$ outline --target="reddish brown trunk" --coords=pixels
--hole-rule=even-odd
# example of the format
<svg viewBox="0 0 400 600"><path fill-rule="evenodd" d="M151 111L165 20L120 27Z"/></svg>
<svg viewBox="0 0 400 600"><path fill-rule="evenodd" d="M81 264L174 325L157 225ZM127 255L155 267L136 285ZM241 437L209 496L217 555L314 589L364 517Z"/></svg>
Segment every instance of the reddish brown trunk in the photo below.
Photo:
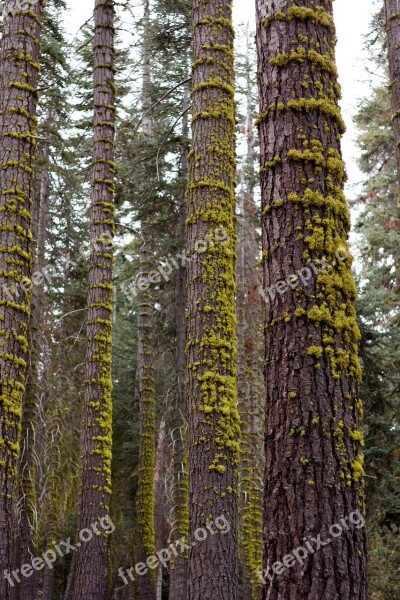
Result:
<svg viewBox="0 0 400 600"><path fill-rule="evenodd" d="M172 489L171 536L172 543L182 539L187 540L188 534L188 480L187 437L186 432L187 414L185 381L186 363L186 321L185 317L186 297L186 266L180 265L177 274L175 293L176 327L176 398L173 408L170 426L170 435L172 439L172 466L173 474ZM177 598L187 600L187 577L188 557L186 552L181 552L179 556L172 559L170 570L170 579L169 596L170 600ZM186 202L185 192L183 191L181 203L181 210L179 228L180 251L185 247ZM189 134L187 111L189 107L189 88L185 86L183 109L184 113L182 134L185 142L188 138ZM181 176L185 185L187 180L187 156L188 152L186 146L182 146Z"/></svg>
<svg viewBox="0 0 400 600"><path fill-rule="evenodd" d="M331 1L318 6L311 0L273 2L257 0L257 38L260 105L260 128L263 248L266 312L266 461L264 515L264 600L367 600L365 531L349 520L361 523L363 506L362 404L358 396L360 369L357 354L358 330L355 311L356 288L351 275L351 259L348 249L349 213L343 191L345 173L340 150L340 141L344 126L338 106L340 94L335 63L335 35ZM300 545L305 556L300 560L292 556ZM318 535L325 545L319 546Z"/></svg>
<svg viewBox="0 0 400 600"><path fill-rule="evenodd" d="M112 400L112 313L113 291L112 280L114 220L114 143L116 90L114 80L114 6L112 0L96 0L94 14L95 27L94 42L94 143L93 166L89 271L89 284L86 344L86 372L84 414L82 482L80 516L80 530L93 528L100 520L108 518L111 492ZM74 600L105 600L109 586L108 573L108 541L105 529L97 525L97 531L89 542L79 541Z"/></svg>
<svg viewBox="0 0 400 600"><path fill-rule="evenodd" d="M38 82L41 27L43 16L43 4L41 0L33 3L30 9L19 9L15 0L7 0L4 5L3 33L1 42L0 63L0 208L1 216L0 245L0 479L0 599L11 600L14 589L3 575L11 570L13 545L13 522L15 502L15 482L20 449L21 418L28 344L27 336L31 294L29 281L32 265L31 228L31 215L34 191L34 162L36 142L36 114L38 95L36 90Z"/></svg>
<svg viewBox="0 0 400 600"><path fill-rule="evenodd" d="M234 138L235 134L232 5L231 0L217 0L210 2L195 0L193 4L194 60L192 86L193 122L192 127L192 148L189 158L188 188L187 251L189 258L187 270L188 297L187 344L188 382L187 388L189 435L189 575L188 600L211 598L215 600L236 600L238 591L237 568L237 481L239 440L240 434L236 387L236 331L234 265L235 237L234 214L235 203L234 184L235 167ZM209 522L222 515L229 522L230 532L205 536L201 533Z"/></svg>
<svg viewBox="0 0 400 600"><path fill-rule="evenodd" d="M391 101L392 105L392 119L395 138L398 179L398 183L400 187L400 0L385 0L385 11L387 38L388 54L390 78Z"/></svg>

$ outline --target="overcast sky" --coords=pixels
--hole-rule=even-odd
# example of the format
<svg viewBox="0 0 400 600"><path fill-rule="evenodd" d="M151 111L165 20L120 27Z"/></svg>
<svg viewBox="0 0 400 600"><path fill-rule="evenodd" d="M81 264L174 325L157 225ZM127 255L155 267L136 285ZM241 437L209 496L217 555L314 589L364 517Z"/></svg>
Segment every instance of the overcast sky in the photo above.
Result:
<svg viewBox="0 0 400 600"><path fill-rule="evenodd" d="M337 60L343 95L342 106L343 114L348 130L343 141L343 151L349 176L349 183L348 190L352 196L355 192L354 188L360 180L361 176L356 166L357 152L354 142L356 132L352 122L352 118L356 111L359 100L367 95L369 90L368 80L363 63L363 47L364 43L363 36L368 32L370 20L376 5L376 0L334 0L335 19L338 37ZM76 33L80 26L91 16L93 0L68 0L71 11L67 18L68 29L72 33ZM254 22L254 0L234 0L235 20ZM132 6L138 6L140 2L132 1Z"/></svg>

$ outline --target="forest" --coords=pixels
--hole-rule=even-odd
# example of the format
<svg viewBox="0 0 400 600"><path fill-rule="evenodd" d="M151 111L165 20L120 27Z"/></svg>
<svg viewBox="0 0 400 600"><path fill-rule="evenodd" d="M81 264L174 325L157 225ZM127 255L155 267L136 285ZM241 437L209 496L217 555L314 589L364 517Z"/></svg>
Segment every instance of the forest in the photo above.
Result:
<svg viewBox="0 0 400 600"><path fill-rule="evenodd" d="M346 129L335 49L337 40L333 0L256 0L247 4L255 20L239 24L233 19L232 0L92 0L92 16L71 36L66 24L69 0L1 0L0 17L0 600L400 600L400 280L396 267L400 258L400 10L399 0L378 0L364 41L370 82L352 123L357 132L356 160L363 179L355 195L349 194L342 144Z"/></svg>

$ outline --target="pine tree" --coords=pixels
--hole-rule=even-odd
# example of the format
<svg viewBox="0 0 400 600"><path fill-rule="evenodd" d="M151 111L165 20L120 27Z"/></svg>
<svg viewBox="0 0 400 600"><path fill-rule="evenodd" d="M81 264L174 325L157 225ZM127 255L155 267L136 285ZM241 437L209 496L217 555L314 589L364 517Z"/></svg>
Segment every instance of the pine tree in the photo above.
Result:
<svg viewBox="0 0 400 600"><path fill-rule="evenodd" d="M319 6L309 0L294 3L287 0L272 8L269 2L257 0L257 40L260 106L259 129L260 134L264 281L266 306L266 461L264 511L264 579L263 598L320 599L366 600L367 596L365 534L363 528L350 525L347 529L342 523L340 536L336 525L355 511L363 511L363 465L362 402L357 395L361 372L358 356L359 331L355 311L356 289L350 270L352 261L348 249L349 213L343 191L346 176L340 149L340 138L345 129L338 105L340 94L334 57L335 35L331 1ZM310 552L306 549L303 561L287 561L286 554L318 537L324 541L331 539L331 543Z"/></svg>
<svg viewBox="0 0 400 600"><path fill-rule="evenodd" d="M206 3L195 0L193 4L194 56L192 87L193 120L192 127L192 147L189 157L187 197L188 310L187 331L189 450L189 540L191 545L189 559L189 599L212 597L216 600L235 600L237 596L237 476L240 432L236 388L236 335L234 261L235 237L234 214L235 201L234 184L235 163L234 140L235 133L232 4L229 0L217 0ZM197 541L198 531L222 514L230 524L230 533L210 535L203 541Z"/></svg>
<svg viewBox="0 0 400 600"><path fill-rule="evenodd" d="M262 523L263 473L262 448L263 444L262 427L264 413L263 404L264 398L262 360L262 301L259 291L262 279L262 274L259 262L259 236L256 229L260 215L255 202L256 182L255 164L256 158L256 141L254 133L255 91L256 79L251 58L251 34L248 27L243 31L244 55L237 58L236 73L239 105L243 104L244 114L241 134L245 148L244 155L240 169L240 186L238 194L237 290L238 373L237 389L242 435L240 451L239 520L239 554L240 568L243 587L243 600L258 600L260 593L260 573L262 566Z"/></svg>
<svg viewBox="0 0 400 600"><path fill-rule="evenodd" d="M152 242L151 216L147 214L141 221L141 242L139 264L140 264L139 277L145 284L139 285L138 300L138 341L137 380L140 421L139 471L136 504L138 533L137 538L137 561L146 563L147 557L155 554L156 545L154 511L154 486L155 468L156 402L154 348L154 299L149 281L149 276L152 270L154 252ZM143 48L142 53L143 63L142 104L144 116L142 124L142 134L145 142L154 138L154 129L152 116L147 113L152 106L151 89L151 81L150 8L149 1L146 0L144 6L143 29ZM154 570L149 570L139 580L138 584L140 597L144 600L156 600L156 579ZM155 182L156 177L154 160L150 160L145 167L145 172L150 181L150 185Z"/></svg>
<svg viewBox="0 0 400 600"><path fill-rule="evenodd" d="M398 182L400 186L400 21L399 6L397 0L385 0L384 5L386 24L388 57L390 76L391 103L392 105L392 119L396 149L396 153L398 177Z"/></svg>
<svg viewBox="0 0 400 600"><path fill-rule="evenodd" d="M12 598L12 589L4 574L11 570L12 562L15 485L20 446L21 419L28 345L28 325L30 312L32 255L31 213L33 201L36 136L40 43L43 14L43 2L39 0L28 9L16 7L15 2L10 0L5 3L0 58L0 136L1 143L0 169L0 210L3 214L1 228L0 309L1 332L0 375L0 570L0 597L4 600Z"/></svg>
<svg viewBox="0 0 400 600"><path fill-rule="evenodd" d="M370 598L391 599L397 592L398 566L400 555L399 529L400 525L400 464L399 441L400 412L399 375L399 319L400 309L399 296L400 282L395 266L400 261L400 219L398 199L397 168L395 137L391 119L391 101L386 61L384 52L385 38L383 11L378 11L371 24L371 34L367 40L376 79L376 74L383 78L383 84L374 89L371 83L372 93L362 103L354 121L359 131L358 143L360 151L359 165L365 176L362 194L357 199L358 216L355 226L359 241L359 284L360 294L358 309L362 335L361 350L364 372L361 394L365 404L365 433L366 485L369 585Z"/></svg>
<svg viewBox="0 0 400 600"><path fill-rule="evenodd" d="M81 495L80 530L89 529L101 519L108 519L111 492L112 380L112 312L113 290L112 280L114 220L114 172L115 100L116 96L114 56L114 9L112 1L96 0L94 12L94 133L90 227L89 288L88 297L86 344L85 406L84 415L82 485ZM75 586L75 600L105 600L109 588L108 571L108 542L106 532L100 530L98 524L96 533L90 543L81 543L78 552Z"/></svg>

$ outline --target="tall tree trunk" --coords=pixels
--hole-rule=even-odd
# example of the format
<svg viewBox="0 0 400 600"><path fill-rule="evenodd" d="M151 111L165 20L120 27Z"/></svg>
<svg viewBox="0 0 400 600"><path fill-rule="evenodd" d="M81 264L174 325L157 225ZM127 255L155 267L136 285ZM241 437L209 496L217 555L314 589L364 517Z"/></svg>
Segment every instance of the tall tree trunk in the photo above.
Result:
<svg viewBox="0 0 400 600"><path fill-rule="evenodd" d="M171 536L171 542L188 539L188 468L186 424L186 395L185 384L186 362L186 320L185 316L186 296L186 266L181 264L178 268L175 291L176 347L176 395L170 425L170 433L172 444L172 469L173 473L172 488ZM170 567L170 577L169 596L170 600L177 598L187 600L187 583L188 555L182 551L177 557L173 557ZM180 252L185 248L186 199L184 187L181 203L179 230L179 238ZM186 84L184 94L183 109L184 110L182 136L185 144L189 137L189 128L187 111L189 107L189 88ZM181 149L181 177L186 187L188 166L187 161L188 150L184 144Z"/></svg>
<svg viewBox="0 0 400 600"><path fill-rule="evenodd" d="M234 138L235 134L232 5L230 0L195 1L193 5L194 54L192 99L193 103L192 150L190 154L188 184L187 252L189 257L187 272L188 294L188 322L187 329L189 452L189 537L190 543L188 596L190 600L212 597L216 600L236 600L238 591L237 568L237 477L240 433L236 386L236 353L235 280L234 268L235 242L234 210L235 206L234 180L235 166ZM224 515L230 525L230 533L210 535L202 542L198 530L220 515Z"/></svg>
<svg viewBox="0 0 400 600"><path fill-rule="evenodd" d="M38 280L33 287L32 292L31 312L28 332L29 336L29 360L27 370L26 386L23 404L21 444L21 456L19 468L19 479L18 546L19 550L18 561L20 565L29 563L36 554L37 518L35 454L34 452L40 392L39 366L44 318L44 296L43 283ZM48 206L48 198L49 176L45 165L41 175L40 190L36 221L34 225L33 235L36 242L36 253L33 271L38 274L43 272L45 265L45 247ZM35 571L30 578L22 578L19 588L18 600L30 600L36 596L37 576ZM44 162L46 166L48 152L46 147L44 154Z"/></svg>
<svg viewBox="0 0 400 600"><path fill-rule="evenodd" d="M258 261L259 247L258 249L256 227L258 214L254 199L254 183L255 179L254 120L252 93L254 84L251 79L250 48L248 48L245 66L247 74L247 117L246 121L247 155L243 169L242 188L239 198L239 207L237 281L238 363L238 403L241 421L242 437L240 453L239 522L239 553L243 586L243 600L258 600L260 596L260 582L259 573L262 566L262 490L263 463L261 459L263 442L262 437L263 403L265 392L263 388L262 353L262 307L258 290L261 284L262 274Z"/></svg>
<svg viewBox="0 0 400 600"><path fill-rule="evenodd" d="M148 557L155 554L154 501L155 451L156 401L153 342L153 320L154 302L150 289L138 292L138 389L140 420L140 435L138 487L136 500L137 522L137 561L145 563ZM138 579L139 595L141 600L155 600L156 594L156 576L154 570L150 570ZM146 280L152 269L153 260L148 244L145 238L140 251L140 277ZM143 235L149 238L149 231L142 226Z"/></svg>
<svg viewBox="0 0 400 600"><path fill-rule="evenodd" d="M400 0L385 0L385 14L389 65L392 111L392 119L396 148L398 183L400 187Z"/></svg>
<svg viewBox="0 0 400 600"><path fill-rule="evenodd" d="M96 0L94 12L95 29L94 38L94 141L91 218L88 307L87 314L85 395L84 406L83 459L80 516L80 530L89 529L102 518L109 518L109 508L111 492L112 408L112 359L113 245L112 240L114 233L114 150L116 86L114 80L114 5L112 0ZM81 543L78 552L74 600L104 600L108 587L108 542L106 532L99 530L89 543Z"/></svg>
<svg viewBox="0 0 400 600"><path fill-rule="evenodd" d="M137 519L137 562L146 562L148 557L155 554L154 499L156 407L155 373L154 360L154 300L149 283L140 288L138 294L138 355L137 372L140 422L139 472L136 503ZM149 0L144 1L143 35L143 46L142 51L143 61L142 104L145 113L152 105L150 93L151 82L150 63L151 50L149 32L149 23L150 13ZM141 223L142 241L140 252L140 281L147 281L153 265L153 258L150 243L152 234L150 217L145 216ZM138 579L139 596L141 600L156 600L156 572L150 568L147 573ZM153 125L151 117L147 116L142 120L142 133L145 139L151 140L153 136ZM150 185L154 184L156 176L155 164L148 164L146 171L150 179Z"/></svg>
<svg viewBox="0 0 400 600"><path fill-rule="evenodd" d="M12 599L14 589L3 575L12 567L13 523L16 473L20 450L21 419L28 345L28 327L31 293L29 285L32 265L31 214L34 191L34 167L36 139L37 112L40 42L43 13L43 0L36 1L29 10L18 10L14 0L7 0L4 6L3 33L1 42L0 65L0 210L2 214L0 233L0 320L2 324L0 335L0 566L0 597L4 600Z"/></svg>
<svg viewBox="0 0 400 600"><path fill-rule="evenodd" d="M362 403L357 394L361 374L358 353L359 332L355 312L356 288L350 271L352 262L347 243L350 220L343 189L346 177L340 149L340 140L345 128L338 105L340 94L335 63L335 32L330 1L316 7L312 0L272 2L257 0L257 37L260 109L261 180L263 213L263 256L266 309L266 459L264 513L264 599L306 600L367 600L365 532L351 521L362 520L352 514L363 509ZM303 546L304 559L286 559L298 546Z"/></svg>

